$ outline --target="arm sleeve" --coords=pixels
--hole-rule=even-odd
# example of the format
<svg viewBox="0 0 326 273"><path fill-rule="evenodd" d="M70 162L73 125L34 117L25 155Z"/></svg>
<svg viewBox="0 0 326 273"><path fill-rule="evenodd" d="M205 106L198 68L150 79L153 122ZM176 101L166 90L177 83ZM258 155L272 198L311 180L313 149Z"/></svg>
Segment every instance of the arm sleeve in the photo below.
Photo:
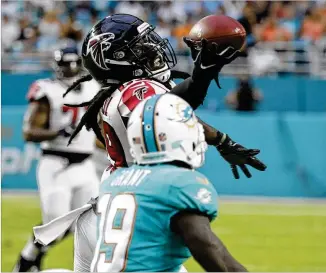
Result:
<svg viewBox="0 0 326 273"><path fill-rule="evenodd" d="M191 77L190 77L175 86L170 92L176 95L177 95L189 103L191 107L195 110L204 102L205 97L206 97L209 85L210 85L211 79L205 78L207 79L204 78L200 80L196 79L196 80Z"/></svg>
<svg viewBox="0 0 326 273"><path fill-rule="evenodd" d="M176 184L170 186L169 191L169 204L171 208L171 212L167 223L167 227L170 228L170 219L176 214L181 211L187 211L196 213L204 215L208 217L212 221L217 217L218 211L218 198L216 190L206 177L196 172L191 172L178 178L179 181L183 181L182 185L178 186Z"/></svg>
<svg viewBox="0 0 326 273"><path fill-rule="evenodd" d="M218 71L215 69L204 69L200 66L195 66L193 70L192 76L186 79L182 82L177 85L173 88L172 87L171 93L177 95L187 101L191 106L195 110L203 103L208 91L209 86L212 80L218 75ZM174 73L181 73L177 71L175 71Z"/></svg>

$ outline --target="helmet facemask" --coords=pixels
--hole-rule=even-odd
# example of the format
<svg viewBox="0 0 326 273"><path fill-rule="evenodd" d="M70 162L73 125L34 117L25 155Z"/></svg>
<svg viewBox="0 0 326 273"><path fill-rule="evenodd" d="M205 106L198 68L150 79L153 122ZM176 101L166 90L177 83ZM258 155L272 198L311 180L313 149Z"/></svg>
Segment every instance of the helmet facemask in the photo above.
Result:
<svg viewBox="0 0 326 273"><path fill-rule="evenodd" d="M81 72L82 68L81 64L81 60L77 53L67 53L60 50L54 52L54 57L53 68L56 74L57 78L67 83L68 84L70 84L76 80L77 76L79 76Z"/></svg>
<svg viewBox="0 0 326 273"><path fill-rule="evenodd" d="M58 65L58 74L60 74L61 78L71 78L75 77L79 75L81 71L81 62L79 61L74 61L72 62L63 62L59 64Z"/></svg>
<svg viewBox="0 0 326 273"><path fill-rule="evenodd" d="M162 39L154 30L154 28L146 23L143 23L147 25L147 28L143 31L129 43L121 49L116 50L115 55L118 56L120 52L125 52L125 55L123 59L129 62L137 67L135 70L135 77L148 77L155 78L163 82L167 81L170 77L170 69L176 65L176 57L173 49L171 45L167 39Z"/></svg>
<svg viewBox="0 0 326 273"><path fill-rule="evenodd" d="M198 168L202 166L205 160L205 153L207 150L207 144L205 140L204 130L202 125L199 123L197 123L198 132L198 136L196 144L195 142L192 143L193 147L193 152L189 153L186 152L187 150L183 148L182 142L180 146L182 147L187 157L188 162L184 162L190 165L194 168Z"/></svg>

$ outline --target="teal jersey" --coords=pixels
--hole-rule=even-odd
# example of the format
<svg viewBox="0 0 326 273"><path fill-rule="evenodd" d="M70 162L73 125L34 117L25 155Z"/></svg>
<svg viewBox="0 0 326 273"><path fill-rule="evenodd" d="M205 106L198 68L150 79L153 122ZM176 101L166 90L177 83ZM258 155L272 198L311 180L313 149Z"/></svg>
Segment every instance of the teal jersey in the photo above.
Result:
<svg viewBox="0 0 326 273"><path fill-rule="evenodd" d="M135 165L129 168L122 168L117 170L106 180L101 183L100 190L100 196L98 205L99 217L98 243L94 260L93 261L94 271L109 272L125 271L129 272L142 271L171 271L178 271L180 267L191 255L183 240L170 229L170 221L172 216L184 210L197 212L208 216L212 221L217 215L217 194L214 188L204 175L196 171L170 165L140 166Z"/></svg>

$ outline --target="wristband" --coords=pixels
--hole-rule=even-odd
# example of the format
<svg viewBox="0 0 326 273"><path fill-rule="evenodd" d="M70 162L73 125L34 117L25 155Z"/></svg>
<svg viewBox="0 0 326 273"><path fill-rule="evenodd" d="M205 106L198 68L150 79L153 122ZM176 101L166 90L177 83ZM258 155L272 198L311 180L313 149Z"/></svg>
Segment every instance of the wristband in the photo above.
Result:
<svg viewBox="0 0 326 273"><path fill-rule="evenodd" d="M219 132L220 131L217 131L217 135L215 139L215 146L217 147L223 144L227 138L228 137L227 134Z"/></svg>

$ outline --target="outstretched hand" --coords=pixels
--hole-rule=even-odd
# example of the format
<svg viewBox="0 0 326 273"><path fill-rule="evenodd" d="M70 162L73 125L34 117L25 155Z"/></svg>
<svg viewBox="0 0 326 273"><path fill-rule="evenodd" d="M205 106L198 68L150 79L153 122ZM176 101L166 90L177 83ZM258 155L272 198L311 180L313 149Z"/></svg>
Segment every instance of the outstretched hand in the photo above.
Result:
<svg viewBox="0 0 326 273"><path fill-rule="evenodd" d="M252 177L252 176L246 165L248 165L260 171L266 171L267 166L256 157L261 151L258 149L248 149L244 147L230 139L228 135L225 135L225 140L220 144L216 146L217 150L219 151L221 155L230 165L233 174L236 179L240 179L239 178L238 166L242 171L248 178Z"/></svg>
<svg viewBox="0 0 326 273"><path fill-rule="evenodd" d="M193 76L198 75L198 77L202 77L203 73L205 74L209 74L211 78L215 80L219 88L221 88L219 82L218 75L224 65L229 64L239 56L240 51L236 50L231 46L219 45L214 42L209 42L205 39L201 39L200 41L195 41L191 39L184 37L183 39L186 44L190 49L192 58L194 61L195 68L194 69Z"/></svg>

